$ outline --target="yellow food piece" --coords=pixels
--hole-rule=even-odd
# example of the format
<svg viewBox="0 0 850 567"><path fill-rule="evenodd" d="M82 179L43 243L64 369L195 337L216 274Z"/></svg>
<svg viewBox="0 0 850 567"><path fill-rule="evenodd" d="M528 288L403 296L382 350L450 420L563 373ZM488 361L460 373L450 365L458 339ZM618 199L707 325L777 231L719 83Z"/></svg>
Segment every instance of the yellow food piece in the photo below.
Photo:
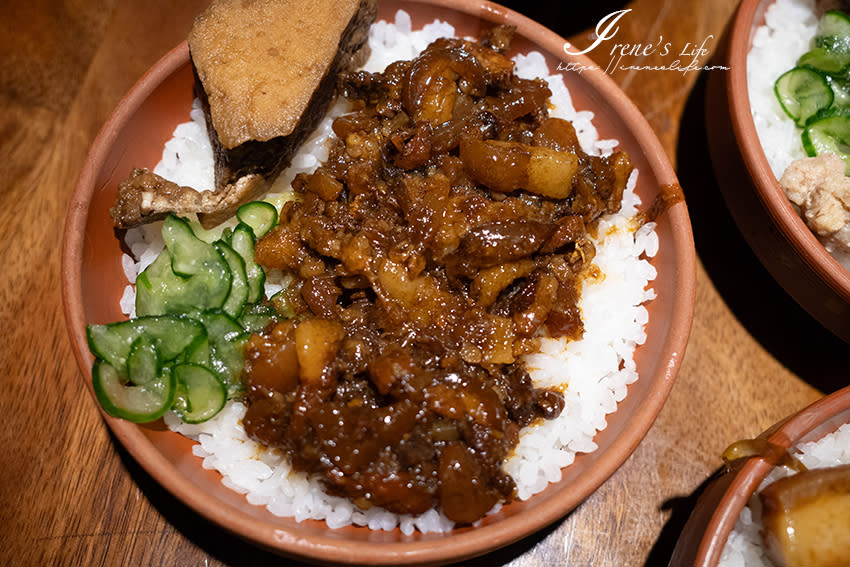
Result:
<svg viewBox="0 0 850 567"><path fill-rule="evenodd" d="M497 140L479 140L465 137L460 143L460 156L469 175L477 182L493 190L507 193L520 188L549 198L562 199L567 197L571 194L573 178L578 170L578 157L575 153L558 151L545 147L528 145L523 143Z"/></svg>
<svg viewBox="0 0 850 567"><path fill-rule="evenodd" d="M777 481L765 488L759 495L763 506L762 519L764 527L762 535L769 557L778 567L850 567L850 465L805 471Z"/></svg>
<svg viewBox="0 0 850 567"><path fill-rule="evenodd" d="M300 369L300 379L303 384L319 386L329 381L331 377L326 374L331 361L335 358L344 337L344 330L339 322L316 318L309 318L299 324L295 329L294 335L298 365Z"/></svg>

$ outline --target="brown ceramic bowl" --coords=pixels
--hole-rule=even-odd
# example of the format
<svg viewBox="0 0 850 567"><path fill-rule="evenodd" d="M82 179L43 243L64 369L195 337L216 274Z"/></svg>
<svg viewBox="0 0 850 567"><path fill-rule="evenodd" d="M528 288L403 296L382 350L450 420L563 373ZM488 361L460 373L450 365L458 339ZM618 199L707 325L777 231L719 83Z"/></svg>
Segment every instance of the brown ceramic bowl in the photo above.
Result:
<svg viewBox="0 0 850 567"><path fill-rule="evenodd" d="M706 108L706 122L712 160L724 198L737 225L752 249L777 282L806 310L825 327L844 340L850 343L850 272L834 259L806 226L785 195L770 167L761 146L752 116L747 87L746 60L755 30L764 23L764 13L774 0L743 0L734 19L723 51L718 55L729 70L710 74Z"/></svg>
<svg viewBox="0 0 850 567"><path fill-rule="evenodd" d="M731 468L713 480L699 498L690 518L684 528L668 567L716 567L728 538L734 527L740 513L774 465L766 458L755 457L737 461ZM781 448L786 449L804 442L815 441L835 431L842 425L850 422L850 385L815 402L798 413L778 423L766 431L761 437Z"/></svg>
<svg viewBox="0 0 850 567"><path fill-rule="evenodd" d="M447 534L404 536L400 531L382 532L355 527L331 530L322 522L277 517L221 485L220 474L202 469L201 460L191 455L192 442L159 426L137 425L103 415L118 440L157 482L202 516L257 545L282 554L335 563L376 564L427 564L454 561L479 555L514 542L564 516L593 492L625 461L645 435L665 401L683 357L693 315L695 255L687 208L680 202L658 218L660 250L652 262L659 272L654 285L659 297L649 304L648 340L636 352L640 378L614 415L609 416L607 429L597 435L598 451L578 457L573 465L564 469L562 480L531 499L509 504L474 527L461 527ZM121 248L107 215L118 185L134 165L154 166L175 125L185 120L192 102L192 74L185 42L156 63L122 101L93 144L75 192L67 222L63 261L64 297L67 323L84 381L90 386L91 357L85 339L85 325L122 319L118 305L124 282L120 260ZM640 171L638 192L648 208L664 185L678 182L659 142L637 109L603 71L565 74L577 108L594 110L596 126L604 136L618 138ZM392 19L397 8L405 8L419 26L437 16L454 24L460 34L478 34L495 22L515 24L519 32L513 47L516 51L541 50L554 70L560 60L592 65L587 58L563 59L564 40L535 22L499 6L481 1L428 0L423 2L381 1L380 17Z"/></svg>

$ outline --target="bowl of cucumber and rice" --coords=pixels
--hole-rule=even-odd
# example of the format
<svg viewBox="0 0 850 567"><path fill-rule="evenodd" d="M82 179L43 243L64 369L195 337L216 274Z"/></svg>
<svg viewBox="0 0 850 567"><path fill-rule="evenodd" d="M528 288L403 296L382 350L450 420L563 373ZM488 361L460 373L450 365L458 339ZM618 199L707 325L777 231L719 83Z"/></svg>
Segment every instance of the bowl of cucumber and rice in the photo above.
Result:
<svg viewBox="0 0 850 567"><path fill-rule="evenodd" d="M789 295L825 327L844 340L850 342L850 177L850 27L850 17L843 3L811 0L745 0L739 7L721 56L729 71L709 77L706 111L709 146L719 187L741 233L767 270Z"/></svg>

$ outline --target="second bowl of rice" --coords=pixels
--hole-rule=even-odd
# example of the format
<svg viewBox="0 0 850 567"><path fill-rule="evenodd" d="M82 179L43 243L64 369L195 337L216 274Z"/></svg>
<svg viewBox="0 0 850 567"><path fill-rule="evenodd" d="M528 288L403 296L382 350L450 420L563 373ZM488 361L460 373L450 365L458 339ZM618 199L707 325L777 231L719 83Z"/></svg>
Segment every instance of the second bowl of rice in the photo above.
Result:
<svg viewBox="0 0 850 567"><path fill-rule="evenodd" d="M712 161L720 189L739 230L764 266L789 295L825 327L844 340L850 342L850 257L841 251L831 251L811 230L778 181L792 160L805 156L799 130L783 111L774 92L774 84L781 74L794 67L799 56L809 49L821 14L837 3L812 0L744 0L739 7L722 48L716 55L729 70L709 76L706 106L706 124Z"/></svg>
<svg viewBox="0 0 850 567"><path fill-rule="evenodd" d="M776 567L766 552L762 537L761 511L758 493L775 481L795 473L783 458L787 454L810 470L850 464L850 386L823 398L773 426L759 437L760 447L771 447L772 451L736 460L711 481L700 496L683 530L670 563L669 567Z"/></svg>

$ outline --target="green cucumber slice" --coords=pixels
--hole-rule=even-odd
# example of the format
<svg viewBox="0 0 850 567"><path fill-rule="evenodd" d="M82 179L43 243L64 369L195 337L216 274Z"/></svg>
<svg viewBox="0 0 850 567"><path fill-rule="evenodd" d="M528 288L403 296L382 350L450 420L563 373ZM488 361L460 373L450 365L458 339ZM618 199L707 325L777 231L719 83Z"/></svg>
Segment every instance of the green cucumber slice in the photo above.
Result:
<svg viewBox="0 0 850 567"><path fill-rule="evenodd" d="M207 331L210 342L214 345L219 342L230 342L239 341L246 333L242 326L233 318L220 309L213 309L202 312L198 316L199 320L203 323Z"/></svg>
<svg viewBox="0 0 850 567"><path fill-rule="evenodd" d="M271 297L269 301L283 318L288 319L294 318L298 310L297 306L304 303L300 293L302 282L303 281L299 279L292 278L287 281L282 289Z"/></svg>
<svg viewBox="0 0 850 567"><path fill-rule="evenodd" d="M263 201L255 201L242 205L237 211L236 216L239 221L247 225L252 229L254 236L258 239L262 237L272 229L278 223L278 213L276 208L270 203Z"/></svg>
<svg viewBox="0 0 850 567"><path fill-rule="evenodd" d="M240 223L234 230L231 236L231 247L244 259L249 291L247 301L249 303L256 303L263 299L264 295L265 273L260 265L254 261L254 249L255 239L252 229L246 224Z"/></svg>
<svg viewBox="0 0 850 567"><path fill-rule="evenodd" d="M184 362L190 362L210 367L211 348L208 337L205 336L204 340L198 343L186 351L184 356L180 360Z"/></svg>
<svg viewBox="0 0 850 567"><path fill-rule="evenodd" d="M186 221L170 214L163 223L163 236L167 248L138 276L136 284L136 315L157 315L167 313L182 313L196 309L204 309L222 306L230 292L232 275L228 264L216 247L197 239Z"/></svg>
<svg viewBox="0 0 850 567"><path fill-rule="evenodd" d="M845 175L850 175L850 117L843 115L835 115L814 121L807 126L802 135L802 141L804 149L809 156L813 156L828 153L833 153L839 156L846 163Z"/></svg>
<svg viewBox="0 0 850 567"><path fill-rule="evenodd" d="M179 385L181 399L174 406L175 410L185 423L199 423L214 417L224 406L227 399L227 388L215 374L204 366L192 363L182 363L173 366L173 373Z"/></svg>
<svg viewBox="0 0 850 567"><path fill-rule="evenodd" d="M102 325L87 325L87 338L90 350L97 357L106 361L123 376L127 376L127 363L130 352L136 340L143 335L154 345L162 362L167 362L175 359L185 350L203 341L206 337L206 329L202 323L191 318L172 315L162 315L158 316L145 316L130 320Z"/></svg>
<svg viewBox="0 0 850 567"><path fill-rule="evenodd" d="M142 386L149 383L159 375L161 371L161 365L156 347L150 338L144 334L134 341L127 358L127 372L130 382L138 386Z"/></svg>
<svg viewBox="0 0 850 567"><path fill-rule="evenodd" d="M209 363L205 365L219 377L228 389L228 393L232 395L241 390L240 378L244 364L243 353L243 348L248 336L243 327L236 321L221 310L209 310L200 314L199 318L206 328L209 347Z"/></svg>
<svg viewBox="0 0 850 567"><path fill-rule="evenodd" d="M249 333L258 333L271 323L279 318L279 314L275 308L268 304L261 303L257 304L247 304L239 318L240 325Z"/></svg>
<svg viewBox="0 0 850 567"><path fill-rule="evenodd" d="M188 400L188 394L186 386L183 382L175 379L175 399L170 409L181 416L185 413L189 412L191 408L190 408Z"/></svg>
<svg viewBox="0 0 850 567"><path fill-rule="evenodd" d="M850 67L850 51L846 51L822 47L816 47L801 56L797 62L797 67L808 67L821 72L831 74L840 74Z"/></svg>
<svg viewBox="0 0 850 567"><path fill-rule="evenodd" d="M175 393L175 378L168 368L163 369L163 373L143 381L143 385L132 385L123 380L118 371L106 361L97 358L92 369L93 387L99 403L109 415L137 423L150 422L159 418L173 405Z"/></svg>
<svg viewBox="0 0 850 567"><path fill-rule="evenodd" d="M846 108L850 105L850 85L846 79L833 77L833 76L827 74L826 79L834 94L833 107Z"/></svg>
<svg viewBox="0 0 850 567"><path fill-rule="evenodd" d="M804 127L809 119L820 111L832 105L834 98L834 94L825 77L813 70L803 67L795 67L779 77L775 83L774 91L785 113L796 122L798 126Z"/></svg>
<svg viewBox="0 0 850 567"><path fill-rule="evenodd" d="M808 120L807 125L809 125L821 120L828 118L837 117L837 116L850 117L850 107L834 104L828 108L820 110Z"/></svg>
<svg viewBox="0 0 850 567"><path fill-rule="evenodd" d="M211 244L197 238L186 220L171 214L164 219L162 229L162 236L170 256L174 273L180 276L187 277L210 273L217 275L224 271L223 264L224 260Z"/></svg>
<svg viewBox="0 0 850 567"><path fill-rule="evenodd" d="M233 317L237 317L242 311L248 297L249 290L244 260L230 245L223 241L219 240L213 244L227 263L230 269L232 277L231 288L222 308L226 313Z"/></svg>
<svg viewBox="0 0 850 567"><path fill-rule="evenodd" d="M829 10L821 18L818 24L818 30L814 39L814 46L821 47L831 50L847 51L850 50L850 17L846 14L837 10Z"/></svg>
<svg viewBox="0 0 850 567"><path fill-rule="evenodd" d="M166 292L176 292L180 286L185 286L185 281L174 274L171 268L170 258L164 250L136 279L136 297L135 304L137 316L156 315L165 313L169 311L178 311L177 306L167 305L175 301L166 301Z"/></svg>

